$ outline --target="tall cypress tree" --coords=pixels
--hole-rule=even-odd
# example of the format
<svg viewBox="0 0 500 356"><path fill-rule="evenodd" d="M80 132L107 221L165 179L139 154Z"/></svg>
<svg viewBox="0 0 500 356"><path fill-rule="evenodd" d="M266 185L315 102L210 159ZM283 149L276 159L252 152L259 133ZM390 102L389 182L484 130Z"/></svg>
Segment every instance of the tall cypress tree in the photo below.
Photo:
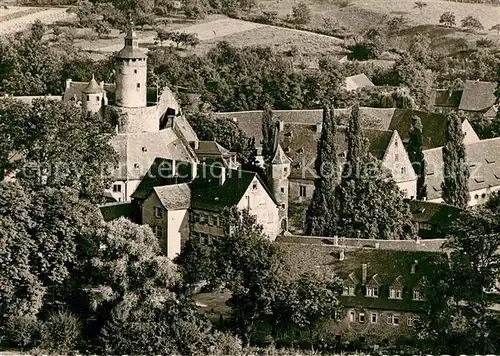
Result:
<svg viewBox="0 0 500 356"><path fill-rule="evenodd" d="M330 236L332 233L332 222L335 218L335 188L338 182L338 168L336 146L335 140L336 136L336 128L334 118L333 109L325 107L323 110L323 117L322 130L317 149L317 154L315 162L315 168L318 178L315 179L315 190L310 204L306 214L306 234L320 236Z"/></svg>
<svg viewBox="0 0 500 356"><path fill-rule="evenodd" d="M409 132L409 142L407 148L408 154L414 170L417 177L417 199L421 200L426 197L425 172L425 161L424 156L422 150L422 124L420 118L417 116L413 116L411 126Z"/></svg>
<svg viewBox="0 0 500 356"><path fill-rule="evenodd" d="M468 185L468 181L470 174L466 160L466 153L465 146L463 142L464 136L462 129L462 123L461 119L457 113L453 112L448 114L447 120L446 143L442 150L444 170L444 179L442 183L442 198L448 204L456 206L463 209L467 208L469 199L470 199Z"/></svg>
<svg viewBox="0 0 500 356"><path fill-rule="evenodd" d="M401 193L388 172L382 167L382 163L368 152L368 143L362 131L360 121L359 109L356 104L352 110L346 137L348 145L347 161L343 170L341 183L336 187L334 198L338 208L335 218L331 220L332 226L332 233L349 237L384 239L396 239L413 238L415 229L411 221L411 212L408 204L404 201Z"/></svg>
<svg viewBox="0 0 500 356"><path fill-rule="evenodd" d="M262 129L261 127L263 139L262 146L262 155L265 162L272 158L274 146L275 125L274 125L272 109L270 103L266 102L263 109L262 124Z"/></svg>

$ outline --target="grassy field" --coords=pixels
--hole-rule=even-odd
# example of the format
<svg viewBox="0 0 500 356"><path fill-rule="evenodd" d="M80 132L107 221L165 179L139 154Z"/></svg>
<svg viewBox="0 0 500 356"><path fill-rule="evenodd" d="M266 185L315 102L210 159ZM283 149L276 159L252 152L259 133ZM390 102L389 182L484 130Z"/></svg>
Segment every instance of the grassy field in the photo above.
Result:
<svg viewBox="0 0 500 356"><path fill-rule="evenodd" d="M228 42L234 46L239 47L263 45L269 46L278 52L283 52L291 49L294 45L302 55L306 56L311 53L315 55L330 54L335 54L342 50L337 39L327 36L323 36L303 31L296 31L288 29L269 26L263 26L254 29L236 33L234 34L201 42L194 50L198 54L203 54L213 47L219 42L223 40Z"/></svg>

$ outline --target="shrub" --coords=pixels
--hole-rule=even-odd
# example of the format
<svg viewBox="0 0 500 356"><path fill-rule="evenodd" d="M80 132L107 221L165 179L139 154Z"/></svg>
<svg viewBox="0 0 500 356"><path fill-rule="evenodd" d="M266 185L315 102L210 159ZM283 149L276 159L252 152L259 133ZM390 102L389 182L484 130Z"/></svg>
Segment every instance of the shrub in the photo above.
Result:
<svg viewBox="0 0 500 356"><path fill-rule="evenodd" d="M292 14L293 22L299 24L306 24L310 22L311 18L311 11L307 4L303 2L300 2L297 6L293 7L292 12Z"/></svg>
<svg viewBox="0 0 500 356"><path fill-rule="evenodd" d="M35 317L22 315L15 315L8 318L5 325L5 332L8 342L14 346L23 348L32 347L36 344L39 336L40 326L39 321Z"/></svg>
<svg viewBox="0 0 500 356"><path fill-rule="evenodd" d="M464 29L465 28L470 31L476 30L480 30L484 29L483 25L481 23L478 19L470 15L461 20L461 25Z"/></svg>
<svg viewBox="0 0 500 356"><path fill-rule="evenodd" d="M50 352L61 354L66 354L76 349L77 343L81 334L81 325L77 318L71 313L63 311L59 311L49 315L47 319L43 324L41 330L41 348Z"/></svg>
<svg viewBox="0 0 500 356"><path fill-rule="evenodd" d="M442 14L440 18L439 23L442 24L447 27L453 27L456 25L455 20L455 14L452 12L446 12Z"/></svg>

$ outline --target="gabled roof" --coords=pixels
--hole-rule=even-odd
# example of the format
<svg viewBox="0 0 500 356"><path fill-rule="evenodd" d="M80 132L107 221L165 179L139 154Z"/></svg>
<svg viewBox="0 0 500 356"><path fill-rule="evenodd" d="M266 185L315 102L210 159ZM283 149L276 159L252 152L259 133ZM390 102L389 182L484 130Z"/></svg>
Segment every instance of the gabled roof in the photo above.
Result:
<svg viewBox="0 0 500 356"><path fill-rule="evenodd" d="M193 162L194 160L188 148L185 143L170 127L163 130L155 132L146 132L119 134L111 138L110 143L118 154L119 159L118 168L116 168L113 175L116 180L124 180L128 179L133 180L140 179L145 175L155 158L159 157L163 157L182 162Z"/></svg>
<svg viewBox="0 0 500 356"><path fill-rule="evenodd" d="M163 187L169 185L173 185L188 182L192 180L192 171L191 167L192 163L180 161L175 161L177 176L172 175L173 160L171 159L156 157L134 192L131 196L132 198L142 200L146 199L156 187Z"/></svg>
<svg viewBox="0 0 500 356"><path fill-rule="evenodd" d="M371 80L363 73L359 74L353 76L347 77L346 76L345 83L347 90L355 90L360 88L369 87L373 87L375 86Z"/></svg>
<svg viewBox="0 0 500 356"><path fill-rule="evenodd" d="M404 279L402 275L399 275L391 282L389 286L392 288L401 288L401 289L405 287L406 285L406 281L405 283Z"/></svg>
<svg viewBox="0 0 500 356"><path fill-rule="evenodd" d="M158 197L165 209L169 211L185 209L189 209L191 202L191 191L189 187L186 183L178 184L168 185L152 188Z"/></svg>
<svg viewBox="0 0 500 356"><path fill-rule="evenodd" d="M422 223L426 223L434 225L441 229L445 229L450 227L454 220L458 218L461 212L460 208L445 204L418 200L408 200L412 214L412 221Z"/></svg>
<svg viewBox="0 0 500 356"><path fill-rule="evenodd" d="M465 83L462 96L459 107L459 110L481 112L487 111L490 107L494 105L496 100L495 94L496 84L495 82L488 82L472 81L468 80Z"/></svg>
<svg viewBox="0 0 500 356"><path fill-rule="evenodd" d="M279 133L278 140L285 154L292 160L290 178L310 179L314 179L314 164L316 157L318 143L321 133L316 131L316 126L301 124L284 124L284 130ZM373 130L367 129L363 131L369 140L369 152L379 159L383 158L385 153L392 138L393 132L381 130ZM337 126L337 133L335 138L338 158L338 163L341 164L345 159L344 155L347 151L346 126Z"/></svg>
<svg viewBox="0 0 500 356"><path fill-rule="evenodd" d="M83 92L89 84L89 82L78 82L72 81L68 82L67 86L63 95L63 101L68 101L72 100L76 97L76 101L81 101ZM107 93L114 93L116 89L115 84L104 83L104 91Z"/></svg>
<svg viewBox="0 0 500 356"><path fill-rule="evenodd" d="M456 90L452 91L445 89L436 89L435 95L434 106L438 107L442 107L457 108L459 107L462 96L463 90Z"/></svg>
<svg viewBox="0 0 500 356"><path fill-rule="evenodd" d="M468 184L470 192L487 188L500 186L500 159L499 155L500 149L500 138L494 138L466 144L466 160L470 168L470 176ZM435 149L423 151L426 163L426 172L427 198L431 200L440 198L442 193L441 186L443 179L443 165L442 148L435 148Z"/></svg>
<svg viewBox="0 0 500 356"><path fill-rule="evenodd" d="M224 208L233 206L238 204L254 179L258 180L271 199L277 205L274 197L257 173L238 169L223 169L219 166L199 165L197 178L190 185L192 192L192 208L213 211L222 211ZM219 184L219 176L224 173L225 177L223 184Z"/></svg>
<svg viewBox="0 0 500 356"><path fill-rule="evenodd" d="M376 273L367 280L366 286L375 286L379 287L383 284L379 281L378 274L379 273Z"/></svg>
<svg viewBox="0 0 500 356"><path fill-rule="evenodd" d="M146 59L147 55L143 51L139 49L139 46L133 43L138 41L136 33L133 29L129 29L125 37L125 45L115 56L115 58L122 59Z"/></svg>
<svg viewBox="0 0 500 356"><path fill-rule="evenodd" d="M100 212L104 220L105 221L109 221L117 219L123 217L130 219L132 218L134 211L134 207L132 202L121 202L117 203L112 203L99 206Z"/></svg>
<svg viewBox="0 0 500 356"><path fill-rule="evenodd" d="M355 286L359 284L359 280L357 279L354 271L353 271L343 280L343 284L345 285L349 285L353 286L353 285Z"/></svg>
<svg viewBox="0 0 500 356"><path fill-rule="evenodd" d="M214 155L218 156L227 157L234 156L235 154L222 146L215 141L199 141L198 146L198 148L194 152L198 155L196 156Z"/></svg>

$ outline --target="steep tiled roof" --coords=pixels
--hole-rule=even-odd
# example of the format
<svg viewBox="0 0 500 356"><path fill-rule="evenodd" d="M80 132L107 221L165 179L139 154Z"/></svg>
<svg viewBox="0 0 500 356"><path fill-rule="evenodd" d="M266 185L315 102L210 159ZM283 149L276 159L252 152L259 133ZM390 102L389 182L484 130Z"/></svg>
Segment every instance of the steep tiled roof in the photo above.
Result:
<svg viewBox="0 0 500 356"><path fill-rule="evenodd" d="M278 143L275 153L271 162L273 164L290 164L291 162L290 158L285 154L280 144Z"/></svg>
<svg viewBox="0 0 500 356"><path fill-rule="evenodd" d="M170 211L174 210L187 209L190 207L191 199L191 191L187 183L177 184L155 187L154 190L156 194L165 208Z"/></svg>
<svg viewBox="0 0 500 356"><path fill-rule="evenodd" d="M104 91L94 78L93 76L91 80L88 84L82 91L82 93L87 94L94 94L103 93Z"/></svg>
<svg viewBox="0 0 500 356"><path fill-rule="evenodd" d="M145 174L156 157L165 157L179 161L190 162L194 160L188 149L182 141L174 132L171 127L157 132L145 132L125 134L119 134L113 137L110 142L117 152L119 157L118 169L115 169L114 176L116 180L133 179L140 179Z"/></svg>
<svg viewBox="0 0 500 356"><path fill-rule="evenodd" d="M435 91L435 96L434 105L437 107L445 107L458 108L461 100L463 91L461 90L450 91L445 89L439 89Z"/></svg>
<svg viewBox="0 0 500 356"><path fill-rule="evenodd" d="M316 126L301 124L285 124L284 129L279 135L279 142L283 149L285 154L292 160L292 164L290 178L313 179L314 163L317 151L317 146L320 135L316 130ZM386 151L393 133L389 131L377 130L364 130L366 136L370 141L369 151L378 159L382 159ZM344 155L347 151L346 127L337 125L336 143L339 165L344 159Z"/></svg>
<svg viewBox="0 0 500 356"><path fill-rule="evenodd" d="M417 286L422 277L433 273L433 263L443 263L443 254L434 252L400 251L376 249L344 249L344 261L339 259L340 248L318 245L284 244L280 246L285 250L291 276L313 271L330 275L335 274L344 280L353 273L357 280L361 282L362 264L367 264L367 281L373 280L373 275L380 285L378 298L366 297L360 283L355 290L355 296L340 296L342 304L347 307L363 307L377 309L409 311L421 311L425 303L418 301L413 301L412 288ZM403 290L402 300L389 299L389 287L398 276L400 282L406 286ZM418 270L412 274L411 267L414 261L418 261ZM444 269L447 264L442 264Z"/></svg>
<svg viewBox="0 0 500 356"><path fill-rule="evenodd" d="M134 192L133 191L132 198L142 200L146 199L151 193L155 187L184 183L188 182L192 180L192 172L191 163L183 161L175 161L177 176L172 176L173 161L169 158L156 157Z"/></svg>
<svg viewBox="0 0 500 356"><path fill-rule="evenodd" d="M375 86L371 80L363 73L362 74L354 75L355 76L346 77L345 82L345 84L347 88L347 90L353 90L366 87L373 87Z"/></svg>
<svg viewBox="0 0 500 356"><path fill-rule="evenodd" d="M469 111L484 112L488 110L495 102L496 98L494 94L496 87L496 82L490 82L466 81L460 103L459 110Z"/></svg>
<svg viewBox="0 0 500 356"><path fill-rule="evenodd" d="M466 160L470 167L469 190L470 192L491 187L500 186L500 159L499 155L500 149L500 138L492 138L494 139L483 140L465 145L466 149ZM430 150L423 151L426 163L426 172L427 198L430 200L440 198L442 193L441 186L443 179L443 168L442 147Z"/></svg>
<svg viewBox="0 0 500 356"><path fill-rule="evenodd" d="M408 200L412 214L412 221L422 223L428 223L437 226L442 229L447 229L460 214L461 210L458 208L450 205L426 201L414 200Z"/></svg>
<svg viewBox="0 0 500 356"><path fill-rule="evenodd" d="M406 109L396 109L394 115L388 128L390 130L397 130L402 140L406 143L409 138L409 129L410 131L413 116L417 116L420 118L422 125L422 149L427 149L444 146L445 142L447 122L445 115L437 113L432 113L421 111Z"/></svg>
<svg viewBox="0 0 500 356"><path fill-rule="evenodd" d="M235 154L231 152L216 142L214 141L199 141L198 147L195 151L197 155L202 155L200 156L209 155L214 155L226 157L227 156L231 156Z"/></svg>
<svg viewBox="0 0 500 356"><path fill-rule="evenodd" d="M109 221L117 219L123 217L130 219L132 218L134 211L134 206L132 202L122 202L118 203L113 203L99 206L100 212L104 220L105 221Z"/></svg>
<svg viewBox="0 0 500 356"><path fill-rule="evenodd" d="M79 82L71 81L68 86L67 86L63 95L63 101L69 101L76 97L77 101L80 101L82 97L82 93L89 84L89 82ZM104 88L105 92L110 93L114 93L116 89L115 84L104 83Z"/></svg>
<svg viewBox="0 0 500 356"><path fill-rule="evenodd" d="M262 111L244 111L240 112L225 112L216 113L217 118L218 117L234 120L242 130L249 138L254 137L255 141L256 147L261 147L262 135L261 129L262 125ZM302 124L315 125L322 122L323 116L323 112L320 108L313 110L277 110L273 111L273 117L275 121L282 121L286 124ZM373 129L382 129L387 130L390 124L395 109L391 108L382 108L360 107L360 113L365 127ZM347 118L350 113L350 109L335 109L334 114L339 121L337 123L343 125L347 124Z"/></svg>

